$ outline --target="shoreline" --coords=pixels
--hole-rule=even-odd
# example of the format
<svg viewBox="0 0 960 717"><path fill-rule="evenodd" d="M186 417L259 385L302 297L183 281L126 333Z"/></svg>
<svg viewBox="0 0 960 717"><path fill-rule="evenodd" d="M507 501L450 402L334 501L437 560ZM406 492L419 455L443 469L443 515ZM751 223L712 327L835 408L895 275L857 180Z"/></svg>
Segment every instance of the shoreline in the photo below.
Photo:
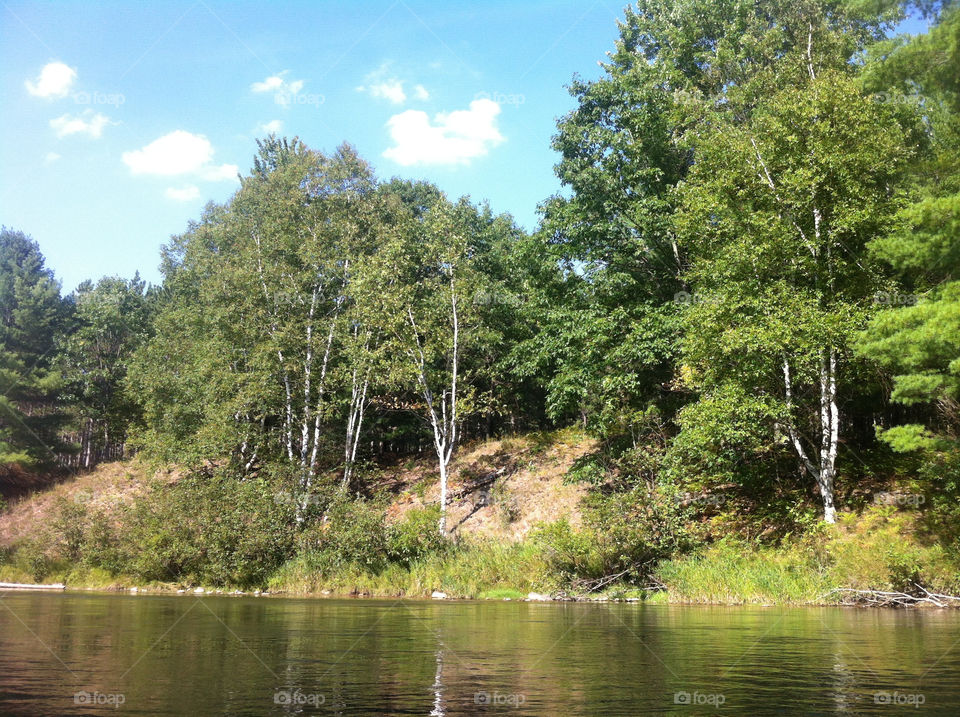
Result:
<svg viewBox="0 0 960 717"><path fill-rule="evenodd" d="M268 591L215 588L144 587L140 586L90 586L66 584L62 587L39 589L0 588L0 596L5 592L74 594L87 593L134 596L142 595L184 597L249 597L285 599L381 601L452 602L504 602L553 604L608 604L612 603L657 606L689 607L770 608L835 608L891 610L958 610L960 605L935 605L928 603L878 605L874 604L834 602L799 602L787 601L773 602L677 600L634 597L600 596L596 597L570 596L553 597L543 594L514 598L445 596L441 598L428 595L379 595L355 593Z"/></svg>

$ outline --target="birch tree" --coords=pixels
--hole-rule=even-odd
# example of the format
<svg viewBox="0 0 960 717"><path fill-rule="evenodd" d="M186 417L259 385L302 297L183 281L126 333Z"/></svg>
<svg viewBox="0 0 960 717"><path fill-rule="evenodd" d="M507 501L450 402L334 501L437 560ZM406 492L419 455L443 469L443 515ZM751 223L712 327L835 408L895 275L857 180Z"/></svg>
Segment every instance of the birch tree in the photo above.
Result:
<svg viewBox="0 0 960 717"><path fill-rule="evenodd" d="M406 388L416 397L412 406L427 425L438 461L440 516L438 530L446 536L446 509L450 462L457 445L462 420L473 408L473 392L464 358L481 333L472 299L481 287L480 275L475 266L475 258L466 229L456 218L451 206L444 200L436 203L420 221L410 216L404 226L399 226L378 253L367 277L366 297L369 317L377 319L383 334L385 354L392 357L389 372L394 386Z"/></svg>
<svg viewBox="0 0 960 717"><path fill-rule="evenodd" d="M679 192L682 206L676 224L693 261L687 275L695 299L686 314L684 349L688 384L704 395L707 402L684 411L689 425L724 385L736 385L743 397L761 398L771 443L781 434L801 469L814 480L822 502L824 521L834 523L836 510L834 496L844 421L842 404L856 393L850 347L854 334L877 308L874 299L881 271L866 255L865 244L889 228L901 199L889 189L896 185L912 152L910 131L898 109L877 103L862 94L851 79L837 72L820 72L807 62L808 78L758 103L749 122L738 123L714 115L711 129L698 138L698 160Z"/></svg>
<svg viewBox="0 0 960 717"><path fill-rule="evenodd" d="M193 399L197 416L187 427L206 455L232 455L246 471L278 457L294 470L301 517L322 462L330 460L329 422L337 420L338 394L355 391L356 385L337 383L346 373L333 370L346 358L343 347L352 340L348 312L351 304L350 287L359 258L375 244L379 215L374 200L375 181L369 167L346 145L330 156L307 149L301 142L270 138L262 142L252 171L228 206L208 211L206 218L168 248L168 286L172 296L167 314L160 319L157 339L144 353L145 363L153 366L188 352L192 358L180 363L196 367L189 381L202 384L203 406ZM160 389L171 377L144 366L145 390L156 409L153 425L164 425L163 415L177 410ZM366 399L362 387L363 368L356 376L361 386L354 401L350 435L352 461ZM216 437L210 442L199 440L207 433Z"/></svg>

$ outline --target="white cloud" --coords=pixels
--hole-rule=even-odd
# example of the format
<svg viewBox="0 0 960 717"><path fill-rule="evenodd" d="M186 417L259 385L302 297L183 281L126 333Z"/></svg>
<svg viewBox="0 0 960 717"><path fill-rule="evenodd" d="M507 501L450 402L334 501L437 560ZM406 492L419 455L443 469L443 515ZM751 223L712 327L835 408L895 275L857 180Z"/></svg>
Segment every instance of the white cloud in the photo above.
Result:
<svg viewBox="0 0 960 717"><path fill-rule="evenodd" d="M50 125L54 130L59 139L74 134L85 134L92 138L98 138L102 135L103 129L107 126L115 123L110 121L106 116L89 109L78 115L65 114L50 121Z"/></svg>
<svg viewBox="0 0 960 717"><path fill-rule="evenodd" d="M26 81L24 85L31 95L46 98L61 98L67 95L77 75L76 70L61 62L51 62L43 67L36 82Z"/></svg>
<svg viewBox="0 0 960 717"><path fill-rule="evenodd" d="M167 188L165 191L165 196L170 199L177 201L191 201L200 198L200 191L198 187L194 185L187 185L181 188Z"/></svg>
<svg viewBox="0 0 960 717"><path fill-rule="evenodd" d="M365 84L356 87L357 92L364 92L375 98L385 99L394 104L402 104L409 98L404 88L404 81L396 77L391 71L391 63L388 61L383 63L375 70L364 76ZM423 85L417 83L412 91L414 97L419 100L425 100L429 98L429 93Z"/></svg>
<svg viewBox="0 0 960 717"><path fill-rule="evenodd" d="M284 77L288 71L284 71L275 75L271 76L260 82L255 82L251 84L250 88L253 93L273 93L276 104L289 105L290 98L300 93L306 83L302 80L289 81Z"/></svg>
<svg viewBox="0 0 960 717"><path fill-rule="evenodd" d="M356 90L369 93L372 97L386 99L394 104L401 104L408 98L403 88L403 84L400 80L394 79L389 79L382 82L372 84L365 86L359 86Z"/></svg>
<svg viewBox="0 0 960 717"><path fill-rule="evenodd" d="M262 124L257 127L257 134L278 134L282 132L283 128L283 120L276 119Z"/></svg>
<svg viewBox="0 0 960 717"><path fill-rule="evenodd" d="M50 164L60 159L61 155L55 152L49 152L45 155L44 160L45 164Z"/></svg>
<svg viewBox="0 0 960 717"><path fill-rule="evenodd" d="M250 89L256 93L275 91L281 89L284 85L284 81L280 75L267 77L264 81L252 83Z"/></svg>
<svg viewBox="0 0 960 717"><path fill-rule="evenodd" d="M213 149L206 137L181 130L177 130L161 137L139 150L125 152L122 156L123 161L129 166L133 174L151 174L169 176L182 174L195 173L210 162L213 156Z"/></svg>
<svg viewBox="0 0 960 717"><path fill-rule="evenodd" d="M437 114L432 122L426 113L418 110L409 110L393 116L386 122L394 145L386 150L382 155L404 166L419 164L466 164L476 157L485 156L491 147L498 145L505 140L496 126L496 118L500 111L499 104L488 99L480 99L470 102L469 109Z"/></svg>
<svg viewBox="0 0 960 717"><path fill-rule="evenodd" d="M143 174L165 176L192 175L207 181L217 181L236 178L237 165L225 164L219 166L212 164L214 149L206 137L181 130L177 130L155 140L141 149L123 153L122 158L134 175Z"/></svg>

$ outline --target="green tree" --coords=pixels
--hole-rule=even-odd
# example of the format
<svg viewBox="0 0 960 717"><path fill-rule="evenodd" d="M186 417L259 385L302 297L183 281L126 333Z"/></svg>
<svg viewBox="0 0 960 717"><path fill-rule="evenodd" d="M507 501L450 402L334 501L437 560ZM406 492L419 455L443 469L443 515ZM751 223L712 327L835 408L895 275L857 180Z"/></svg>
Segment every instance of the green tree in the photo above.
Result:
<svg viewBox="0 0 960 717"><path fill-rule="evenodd" d="M37 243L21 232L3 228L0 232L0 464L37 465L54 461L62 447L58 433L66 418L55 400L62 384L54 365L56 335L63 330L68 311L60 295L60 286L52 272L44 266L45 261Z"/></svg>
<svg viewBox="0 0 960 717"><path fill-rule="evenodd" d="M135 382L142 395L150 433L146 438L167 460L187 456L194 462L230 455L242 472L279 459L291 468L303 516L317 475L338 455L345 457L344 483L348 485L368 399L370 368L361 349L377 339L356 319L351 290L361 258L370 252L393 219L382 200L369 167L346 144L331 155L314 152L298 141L271 137L260 142L252 171L228 205L208 207L201 221L165 249L165 294L154 338L139 354Z"/></svg>
<svg viewBox="0 0 960 717"><path fill-rule="evenodd" d="M887 230L899 205L898 186L911 155L912 134L904 128L896 107L873 103L843 74L810 66L809 77L755 104L748 122L718 116L698 137L697 163L679 192L683 206L676 222L692 261L687 276L694 292L685 325L684 358L690 372L688 384L703 396L700 406L689 409L686 420L702 421L702 408L711 405L740 411L736 403L712 402L718 390L764 404L769 442L782 431L805 471L816 479L827 523L835 521L834 490L843 422L841 407L854 391L855 368L847 366L853 334L872 312L880 272L866 257L866 242Z"/></svg>
<svg viewBox="0 0 960 717"><path fill-rule="evenodd" d="M82 282L73 295L74 312L71 330L60 342L58 359L66 384L61 398L77 416L81 426L81 465L88 468L96 459L97 446L107 448L113 443L124 443L130 425L138 417L137 402L129 395L125 381L132 354L148 336L150 319L145 283L137 275L130 281L111 277L103 278L95 285L89 281Z"/></svg>
<svg viewBox="0 0 960 717"><path fill-rule="evenodd" d="M870 243L873 256L894 268L896 277L878 295L885 308L872 321L859 342L860 352L893 373L892 402L912 407L919 420L899 426L881 425L880 437L899 452L924 449L935 463L943 463L941 453L960 453L960 277L956 274L960 261L960 78L960 7L946 7L929 33L906 40L893 40L878 47L865 68L863 86L882 102L907 104L923 119L926 140L911 169L911 202L902 209L892 230Z"/></svg>
<svg viewBox="0 0 960 717"><path fill-rule="evenodd" d="M418 397L415 409L428 424L437 458L440 477L440 535L446 535L446 514L448 466L459 439L462 420L475 410L477 399L474 382L465 359L480 341L483 330L474 298L486 288L476 265L476 248L471 242L472 237L449 203L437 200L418 221L412 214L407 222L396 227L362 271L362 302L370 322L376 321L384 342L384 351L394 358L388 365L390 383L395 388L408 390Z"/></svg>

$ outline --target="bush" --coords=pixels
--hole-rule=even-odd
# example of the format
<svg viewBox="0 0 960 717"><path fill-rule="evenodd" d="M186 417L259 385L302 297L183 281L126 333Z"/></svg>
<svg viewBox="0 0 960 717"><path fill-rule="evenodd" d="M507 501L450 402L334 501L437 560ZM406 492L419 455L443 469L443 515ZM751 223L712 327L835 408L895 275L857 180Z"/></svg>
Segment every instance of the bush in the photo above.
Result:
<svg viewBox="0 0 960 717"><path fill-rule="evenodd" d="M841 515L839 519L841 529L828 543L830 581L834 586L868 590L890 590L915 594L919 585L936 592L955 594L960 590L960 574L955 556L941 545L920 540L915 534L916 515L898 512L894 506L873 506L860 517Z"/></svg>
<svg viewBox="0 0 960 717"><path fill-rule="evenodd" d="M216 585L263 586L269 574L292 554L295 533L292 507L276 501L274 485L264 480L239 481L229 476L218 476L211 479L189 478L154 492L149 499L135 509L127 525L131 532L127 542L136 551L131 557L131 573L146 580L194 580Z"/></svg>
<svg viewBox="0 0 960 717"><path fill-rule="evenodd" d="M45 548L41 541L31 539L22 542L17 545L11 559L11 563L20 573L28 575L30 580L40 583L55 570L56 563Z"/></svg>
<svg viewBox="0 0 960 717"><path fill-rule="evenodd" d="M298 550L305 554L310 565L321 572L333 572L350 565L362 566L366 570L375 573L383 569L388 562L388 540L384 510L363 499L352 500L344 496L338 496L329 506L322 521L306 529L298 538Z"/></svg>
<svg viewBox="0 0 960 717"><path fill-rule="evenodd" d="M87 509L83 504L77 501L61 497L54 506L54 517L49 526L53 539L52 552L58 557L73 562L80 562L88 520Z"/></svg>
<svg viewBox="0 0 960 717"><path fill-rule="evenodd" d="M427 508L414 509L407 512L403 519L388 527L387 535L387 547L388 559L392 562L408 567L413 563L421 560L430 555L444 552L451 544L440 535L438 527L440 515L439 505Z"/></svg>
<svg viewBox="0 0 960 717"><path fill-rule="evenodd" d="M240 481L223 474L212 478L188 477L174 484L158 484L134 506L116 505L109 509L94 510L74 501L60 500L50 521L33 542L23 544L18 551L22 564L36 576L48 575L54 564L65 563L69 568L83 565L143 581L198 582L215 585L263 586L268 576L292 554L294 535L292 508L276 501L271 483L259 480Z"/></svg>
<svg viewBox="0 0 960 717"><path fill-rule="evenodd" d="M646 578L658 560L689 548L693 542L685 527L679 503L667 493L638 488L609 496L594 494L584 501L584 527L576 531L565 519L544 527L534 532L533 539L542 551L548 568L563 582L575 588L591 588L604 578L621 574L621 581L637 583Z"/></svg>

